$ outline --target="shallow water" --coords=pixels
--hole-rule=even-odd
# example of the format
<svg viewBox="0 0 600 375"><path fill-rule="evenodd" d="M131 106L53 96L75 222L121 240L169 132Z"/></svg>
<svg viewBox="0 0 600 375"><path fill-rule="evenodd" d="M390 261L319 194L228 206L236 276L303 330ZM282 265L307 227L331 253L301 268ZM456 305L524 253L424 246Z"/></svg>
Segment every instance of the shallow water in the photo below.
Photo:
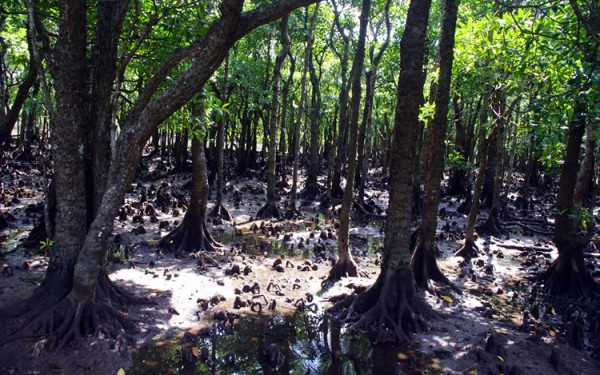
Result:
<svg viewBox="0 0 600 375"><path fill-rule="evenodd" d="M346 330L338 321L330 317L303 312L290 316L255 316L243 318L233 326L217 326L208 334L197 337L189 344L183 344L181 339L174 337L143 347L134 353L132 367L125 373L134 374L333 374L441 374L438 359L409 348L391 345L373 345L367 336ZM194 353L191 363L183 361L184 346L188 347L188 353Z"/></svg>

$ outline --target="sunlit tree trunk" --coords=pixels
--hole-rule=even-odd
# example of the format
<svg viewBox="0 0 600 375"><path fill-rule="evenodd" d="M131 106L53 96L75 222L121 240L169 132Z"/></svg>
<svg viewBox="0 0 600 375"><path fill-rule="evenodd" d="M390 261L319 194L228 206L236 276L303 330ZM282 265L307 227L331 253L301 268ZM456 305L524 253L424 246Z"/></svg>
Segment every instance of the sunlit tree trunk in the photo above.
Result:
<svg viewBox="0 0 600 375"><path fill-rule="evenodd" d="M352 206L354 191L354 178L356 170L357 142L358 123L359 119L361 94L361 79L364 61L365 51L366 32L369 19L369 14L371 5L369 0L363 0L361 9L360 22L359 37L351 72L351 79L352 97L350 105L349 137L348 146L348 157L347 161L348 169L348 178L347 178L342 201L339 224L337 244L338 250L338 259L336 264L332 268L329 274L328 280L337 280L345 276L358 276L358 271L357 266L352 257L350 250L349 237L350 213Z"/></svg>
<svg viewBox="0 0 600 375"><path fill-rule="evenodd" d="M422 101L424 80L423 67L425 51L425 38L429 16L430 0L411 0L408 12L405 30L401 40L401 62L394 130L393 152L391 156L390 196L384 241L384 254L381 272L374 284L366 290L357 295L339 302L333 309L347 308L344 315L347 320L354 322L352 327L362 329L375 330L378 335L378 341L410 341L410 333L426 330L428 326L426 319L435 316L434 312L417 292L415 280L410 262L411 252L409 246L411 231L413 181L417 159L418 115Z"/></svg>

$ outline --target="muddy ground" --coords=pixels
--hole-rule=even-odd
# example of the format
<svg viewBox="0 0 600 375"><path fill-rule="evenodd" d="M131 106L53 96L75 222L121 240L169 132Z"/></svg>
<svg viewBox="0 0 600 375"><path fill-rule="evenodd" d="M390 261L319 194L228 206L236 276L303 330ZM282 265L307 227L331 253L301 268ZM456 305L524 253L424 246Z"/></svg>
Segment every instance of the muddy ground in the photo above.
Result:
<svg viewBox="0 0 600 375"><path fill-rule="evenodd" d="M306 202L300 207L303 217L290 221L252 220L264 201L266 184L256 177L266 175L259 171L250 176L228 182L225 204L233 217L233 223L211 222L210 231L223 246L216 252L175 257L156 249L156 243L184 217L190 174L170 174L150 168L143 171L127 196L124 207L130 214L115 221L115 237L110 265L110 278L133 294L150 298L155 304L129 307L128 315L139 323L140 332L134 345L124 345L111 339L89 338L80 346L49 354L43 348L43 338L25 338L5 342L0 351L0 374L117 374L120 368L134 373L139 367L131 355L170 337L184 337L185 332L201 336L210 327L238 322L248 315L279 316L296 313L299 309L320 316L330 304L329 298L372 284L379 271L383 221L375 217L369 219L354 217L351 233L353 255L368 277L345 279L326 289L322 287L336 250L336 208L321 213L316 202ZM548 303L529 278L547 266L557 252L550 240L551 224L548 208L541 206L526 217L513 209L515 219L504 226L505 233L498 237L477 238L481 256L468 263L452 255L460 246L466 216L456 212L461 201L449 196L442 203L444 214L439 223L440 267L462 291L460 295L445 287L437 286L423 294L441 317L433 321L429 332L415 335L415 344L410 349L429 356L425 364L414 365L414 357L397 350L387 357L386 373L511 374L598 374L600 364L593 354L595 338L586 336L583 349L577 350L566 343L563 314L567 302ZM48 261L43 249L26 250L19 246L42 214L43 179L40 168L14 161L7 164L2 183L2 210L10 226L1 231L3 275L0 279L0 308L26 298L42 279ZM373 203L385 210L388 198L384 185L372 185L367 193ZM158 192L140 203L142 191L162 191L169 203L164 210L158 209ZM591 246L588 256L591 270L598 276L598 250ZM154 221L142 213L149 203L157 207L158 215ZM582 312L598 307L596 300L582 301ZM289 190L281 189L283 199ZM3 324L6 333L12 328Z"/></svg>

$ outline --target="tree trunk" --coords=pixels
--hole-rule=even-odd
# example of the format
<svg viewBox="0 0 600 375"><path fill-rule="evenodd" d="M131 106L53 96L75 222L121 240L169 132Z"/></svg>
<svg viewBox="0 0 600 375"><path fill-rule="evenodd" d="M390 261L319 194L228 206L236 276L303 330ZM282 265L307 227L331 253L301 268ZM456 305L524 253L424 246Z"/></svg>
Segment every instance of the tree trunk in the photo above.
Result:
<svg viewBox="0 0 600 375"><path fill-rule="evenodd" d="M376 36L370 49L371 69L365 73L366 88L363 115L359 132L357 154L358 152L358 162L356 170L357 203L365 207L369 207L364 205L364 200L366 180L369 164L368 162L369 158L367 154L368 147L366 146L367 140L367 135L371 127L373 106L375 91L375 87L379 64L383 55L389 43L391 28L389 17L389 8L392 1L388 0L385 5L383 18L377 24L375 28L378 32L382 23L385 19L386 37L377 54L374 51L374 47L377 42Z"/></svg>
<svg viewBox="0 0 600 375"><path fill-rule="evenodd" d="M33 57L31 57L28 66L28 70L26 75L22 82L20 83L11 106L9 103L9 95L3 96L5 95L0 96L0 100L4 101L0 106L0 146L10 143L12 132L27 98L28 98L30 89L33 87L37 79L38 72L36 64ZM30 54L30 56L33 56L32 49L32 44L34 41L28 31L28 43ZM0 55L0 66L5 67L3 55ZM5 108L8 109L5 113Z"/></svg>
<svg viewBox="0 0 600 375"><path fill-rule="evenodd" d="M428 130L428 161L425 169L423 205L421 215L421 222L419 239L411 261L417 285L423 288L428 288L428 281L431 280L450 285L452 284L439 268L435 259L437 220L441 181L443 176L447 122L454 48L454 40L458 11L458 6L455 0L446 0L442 2L443 10L442 27L438 52L439 56L439 72L437 89L435 95L435 113Z"/></svg>
<svg viewBox="0 0 600 375"><path fill-rule="evenodd" d="M354 322L352 327L378 332L378 341L410 341L409 333L426 330L429 326L424 319L436 316L431 308L417 292L414 277L410 263L410 251L409 247L413 182L415 170L419 110L422 100L424 79L423 68L425 49L425 41L430 5L430 0L412 0L409 7L404 34L401 40L401 62L394 132L394 145L391 163L391 168L397 173L390 173L390 197L384 242L384 256L381 273L373 285L359 294L339 302L333 309L347 307L345 314L346 320Z"/></svg>
<svg viewBox="0 0 600 375"><path fill-rule="evenodd" d="M218 126L216 142L216 181L215 183L216 197L214 206L209 214L218 219L231 222L232 218L230 214L223 203L224 177L224 158L225 136L226 115L222 115L218 122ZM224 75L221 96L221 101L222 105L227 104L228 96L228 87L229 75L230 59L228 54L225 60Z"/></svg>
<svg viewBox="0 0 600 375"><path fill-rule="evenodd" d="M503 164L503 157L505 153L505 123L507 114L506 110L505 95L501 89L497 89L494 93L493 113L494 123L497 133L488 150L488 165L482 193L482 197L483 205L489 207L490 211L485 222L476 228L478 234L483 235L499 236L501 232L499 220L499 215L501 211L501 199ZM486 197L486 187L488 195Z"/></svg>
<svg viewBox="0 0 600 375"><path fill-rule="evenodd" d="M305 19L305 27L308 26L307 35L307 43L305 51L300 89L301 90L297 116L294 126L294 151L293 168L292 185L286 213L286 218L290 219L300 215L296 204L298 187L297 189L300 151L299 152L300 142L300 129L303 117L303 109L306 103L307 89L307 75L309 68L309 62L312 55L312 47L314 35L315 22L318 11L318 5L314 11L309 21ZM307 10L306 17L308 17L308 8Z"/></svg>
<svg viewBox="0 0 600 375"><path fill-rule="evenodd" d="M339 54L341 69L341 80L339 98L339 125L337 141L337 147L331 187L331 196L334 200L343 197L344 191L341 187L341 178L343 166L346 159L346 150L348 134L348 106L350 86L348 82L348 66L349 58L350 38L345 28L340 24L339 15L335 1L332 1L334 9L335 24L343 40L344 46L343 52Z"/></svg>
<svg viewBox="0 0 600 375"><path fill-rule="evenodd" d="M159 241L158 247L163 248L178 255L184 253L203 251L212 251L219 247L219 244L213 239L208 230L206 223L206 215L209 186L207 172L207 163L204 148L204 142L196 138L192 138L192 193L189 206L180 225Z"/></svg>
<svg viewBox="0 0 600 375"><path fill-rule="evenodd" d="M278 159L277 165L279 166L280 182L280 186L284 187L288 187L287 178L287 163L288 157L286 154L286 134L288 121L287 116L290 98L289 95L290 87L293 81L293 76L295 72L296 60L290 56L291 64L289 71L289 75L283 86L282 93L282 99L283 97L281 116L280 137ZM293 111L291 111L292 119L290 123L294 124L293 117Z"/></svg>
<svg viewBox="0 0 600 375"><path fill-rule="evenodd" d="M583 98L577 97L573 117L569 124L566 148L566 152L559 179L559 190L556 199L554 241L558 250L558 256L549 267L540 277L544 280L547 292L551 294L562 294L569 293L577 295L600 291L600 286L590 274L585 265L583 254L584 247L588 245L592 233L585 229L580 230L581 222L581 202L575 201L575 196L580 152L582 141L586 126L586 106Z"/></svg>
<svg viewBox="0 0 600 375"><path fill-rule="evenodd" d="M478 151L479 166L472 196L472 201L470 207L465 230L465 237L463 246L454 255L469 259L478 256L478 249L474 241L475 227L476 221L480 206L479 202L485 176L487 164L488 146L496 135L495 129L492 129L490 136L486 140L486 135L485 126L487 122L487 112L488 104L485 100L480 116L480 137Z"/></svg>
<svg viewBox="0 0 600 375"><path fill-rule="evenodd" d="M313 50L311 40L311 46L307 49L310 53L308 64L312 89L312 93L310 117L310 138L308 166L305 185L302 194L303 199L310 201L314 200L319 193L318 177L319 169L319 140L321 117L320 119L321 105L320 81L314 65ZM315 9L312 22L314 23L318 13L319 3L317 3ZM314 40L314 35L312 34L308 37Z"/></svg>
<svg viewBox="0 0 600 375"><path fill-rule="evenodd" d="M348 157L347 161L348 169L348 177L346 181L340 214L337 244L338 250L338 259L336 263L332 268L327 279L329 281L335 281L345 276L353 277L358 276L358 269L356 264L353 259L349 249L349 237L350 213L352 206L354 187L354 178L356 170L357 142L357 137L361 95L361 79L364 61L367 25L369 21L369 14L371 5L370 0L362 0L362 5L360 19L359 37L351 72L351 81L352 97L350 105L349 138L348 147Z"/></svg>
<svg viewBox="0 0 600 375"><path fill-rule="evenodd" d="M276 164L277 142L277 131L279 119L280 88L281 74L282 67L290 47L290 40L287 27L288 20L287 16L281 19L280 29L282 46L280 51L276 58L274 69L272 87L272 96L269 125L269 136L270 140L268 159L268 173L267 196L267 201L264 206L259 209L256 216L261 219L275 218L279 219L283 216L276 204Z"/></svg>
<svg viewBox="0 0 600 375"><path fill-rule="evenodd" d="M107 242L113 228L113 221L134 177L144 146L158 125L189 101L204 85L221 63L235 42L259 26L271 22L297 8L315 2L315 0L283 0L258 7L243 14L243 0L227 0L220 6L220 14L201 38L187 46L178 49L168 57L142 90L120 123L121 129L109 167L104 194L90 225L86 227L88 209L86 200L84 132L89 131L86 113L87 108L89 71L87 64L87 2L76 0L60 1L60 23L52 69L56 92L56 113L53 131L55 175L57 190L57 213L55 243L47 273L40 287L29 300L21 304L31 307L25 317L10 307L2 311L0 315L16 316L21 322L21 331L48 337L49 348L59 348L85 335L103 333L107 336L122 337L133 331L135 326L118 309L131 299L117 290L107 277L103 268L107 253ZM164 80L175 66L185 61L190 62L183 73L169 86L157 94ZM117 6L111 2L106 5Z"/></svg>

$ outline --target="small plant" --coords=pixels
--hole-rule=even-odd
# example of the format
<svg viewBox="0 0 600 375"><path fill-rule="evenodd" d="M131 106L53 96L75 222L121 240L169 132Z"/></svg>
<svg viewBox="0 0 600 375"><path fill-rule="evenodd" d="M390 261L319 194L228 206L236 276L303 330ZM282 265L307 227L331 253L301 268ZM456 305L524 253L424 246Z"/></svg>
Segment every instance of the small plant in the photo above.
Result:
<svg viewBox="0 0 600 375"><path fill-rule="evenodd" d="M44 240L40 241L40 250L44 252L48 252L53 248L54 244L54 240L48 237L47 236Z"/></svg>

